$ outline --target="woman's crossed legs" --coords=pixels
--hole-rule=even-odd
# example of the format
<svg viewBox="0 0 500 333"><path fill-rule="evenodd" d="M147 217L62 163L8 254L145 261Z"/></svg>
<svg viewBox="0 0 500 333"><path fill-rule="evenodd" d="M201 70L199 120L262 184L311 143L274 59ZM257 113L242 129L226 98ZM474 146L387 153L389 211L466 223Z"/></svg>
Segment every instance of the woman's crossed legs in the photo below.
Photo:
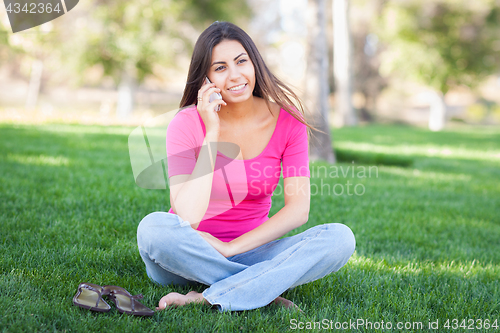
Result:
<svg viewBox="0 0 500 333"><path fill-rule="evenodd" d="M345 225L333 223L315 226L297 235L273 241L250 251L227 258L223 256L209 244L186 222L177 215L163 212L155 212L146 216L139 225L137 234L139 251L145 264L148 276L155 282L163 285L174 284L182 285L200 283L210 286L201 294L192 291L186 295L172 293L163 298L159 308L165 308L164 303L182 305L188 302L207 302L218 307L220 311L250 310L264 306L275 300L289 306L285 299L280 299L279 295L290 288L313 281L338 270L344 266L354 251L355 240L351 230Z"/></svg>

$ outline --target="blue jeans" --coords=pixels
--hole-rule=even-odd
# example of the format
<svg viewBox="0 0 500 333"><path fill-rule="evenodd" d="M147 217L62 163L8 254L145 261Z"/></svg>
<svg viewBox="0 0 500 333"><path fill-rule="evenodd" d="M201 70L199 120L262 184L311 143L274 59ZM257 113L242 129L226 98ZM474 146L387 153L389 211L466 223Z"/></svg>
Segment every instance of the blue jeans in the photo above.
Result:
<svg viewBox="0 0 500 333"><path fill-rule="evenodd" d="M203 292L203 296L209 303L218 307L220 311L233 311L254 309L267 305L288 289L316 280L340 269L348 261L355 249L355 239L351 230L346 225L334 223L315 226L299 234L270 242L250 251L226 258L208 243L185 221L177 215L164 212L155 212L146 216L139 224L137 234L139 252L146 266L147 273L151 280L162 285L176 284L184 285L198 282L210 286Z"/></svg>

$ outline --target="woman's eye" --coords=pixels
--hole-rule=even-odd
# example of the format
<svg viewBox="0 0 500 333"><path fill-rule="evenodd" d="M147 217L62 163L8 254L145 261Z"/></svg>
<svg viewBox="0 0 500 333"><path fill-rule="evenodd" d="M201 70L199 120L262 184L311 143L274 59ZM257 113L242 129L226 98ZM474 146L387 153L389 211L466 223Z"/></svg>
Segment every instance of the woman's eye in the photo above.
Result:
<svg viewBox="0 0 500 333"><path fill-rule="evenodd" d="M246 59L242 59L237 63L242 63L248 61Z"/></svg>
<svg viewBox="0 0 500 333"><path fill-rule="evenodd" d="M215 71L218 71L223 69L224 67L225 66L220 66L216 68Z"/></svg>

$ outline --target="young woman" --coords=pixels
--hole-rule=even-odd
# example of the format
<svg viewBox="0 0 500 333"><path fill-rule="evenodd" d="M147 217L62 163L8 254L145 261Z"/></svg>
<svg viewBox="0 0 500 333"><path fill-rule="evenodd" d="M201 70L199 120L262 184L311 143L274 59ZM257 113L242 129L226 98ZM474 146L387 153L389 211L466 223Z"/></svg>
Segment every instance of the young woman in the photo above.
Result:
<svg viewBox="0 0 500 333"><path fill-rule="evenodd" d="M149 277L155 282L163 285L200 283L209 286L201 293L191 291L185 295L170 293L159 300L158 310L197 301L216 306L222 311L255 309L273 302L289 306L295 305L279 296L288 289L321 278L345 265L355 249L354 235L347 226L335 223L318 225L294 236L280 239L283 235L307 222L310 208L310 193L307 127L311 127L304 119L302 105L296 95L269 71L251 38L240 28L228 22L215 22L202 33L195 45L181 107L186 107L177 113L167 129L167 150L171 211L151 213L142 220L138 228L138 247ZM284 179L283 189L285 204L274 216L268 218L272 194L277 188L281 172ZM212 93L220 93L222 99L209 100Z"/></svg>

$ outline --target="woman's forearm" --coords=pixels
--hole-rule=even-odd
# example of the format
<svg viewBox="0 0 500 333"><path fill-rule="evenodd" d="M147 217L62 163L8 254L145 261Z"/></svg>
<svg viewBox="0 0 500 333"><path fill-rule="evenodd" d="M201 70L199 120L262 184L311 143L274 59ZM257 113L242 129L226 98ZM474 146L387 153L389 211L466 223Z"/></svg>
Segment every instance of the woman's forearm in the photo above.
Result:
<svg viewBox="0 0 500 333"><path fill-rule="evenodd" d="M229 242L230 251L229 256L235 255L241 253L251 250L281 237L290 231L302 225L307 222L309 211L308 206L304 205L293 205L289 204L284 206L281 210L274 215L261 225L254 229Z"/></svg>
<svg viewBox="0 0 500 333"><path fill-rule="evenodd" d="M189 222L196 227L206 213L209 203L212 186L214 169L217 153L217 134L207 133L204 140L194 169L192 173L182 186L174 199L176 214L180 216L183 220Z"/></svg>

